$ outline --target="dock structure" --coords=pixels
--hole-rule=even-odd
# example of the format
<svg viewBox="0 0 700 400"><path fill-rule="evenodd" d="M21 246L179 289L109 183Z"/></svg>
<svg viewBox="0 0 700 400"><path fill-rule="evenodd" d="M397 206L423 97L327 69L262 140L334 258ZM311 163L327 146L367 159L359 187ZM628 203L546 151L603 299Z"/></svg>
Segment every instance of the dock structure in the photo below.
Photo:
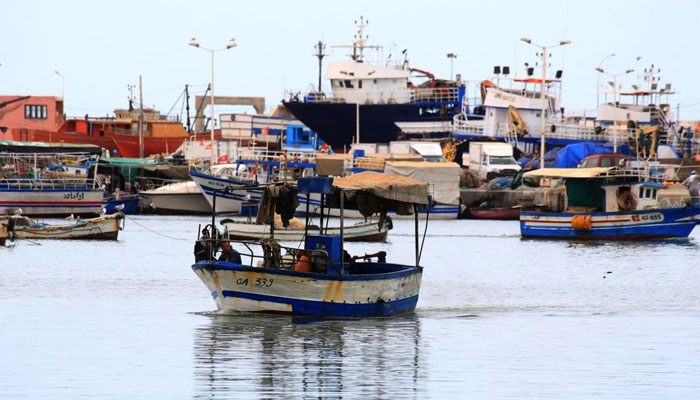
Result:
<svg viewBox="0 0 700 400"><path fill-rule="evenodd" d="M214 104L225 105L248 105L253 106L257 114L263 114L265 110L265 97L251 97L229 96L214 96ZM204 131L205 127L204 109L210 105L211 97L209 96L195 96L195 108L196 112L195 121L195 132L200 132Z"/></svg>

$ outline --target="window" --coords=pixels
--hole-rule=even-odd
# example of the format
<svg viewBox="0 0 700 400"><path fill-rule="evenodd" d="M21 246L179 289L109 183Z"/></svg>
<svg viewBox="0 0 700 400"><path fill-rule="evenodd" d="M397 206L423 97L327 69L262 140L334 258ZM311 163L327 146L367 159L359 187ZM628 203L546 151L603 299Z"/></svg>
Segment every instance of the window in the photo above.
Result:
<svg viewBox="0 0 700 400"><path fill-rule="evenodd" d="M353 88L353 86L352 81L348 80L345 80L344 82L344 86L347 88Z"/></svg>
<svg viewBox="0 0 700 400"><path fill-rule="evenodd" d="M602 157L600 166L603 167L610 167L611 165L611 158L607 157Z"/></svg>
<svg viewBox="0 0 700 400"><path fill-rule="evenodd" d="M360 80L358 82L358 88L361 89L362 89L362 82L364 81Z"/></svg>
<svg viewBox="0 0 700 400"><path fill-rule="evenodd" d="M25 119L47 119L47 105L25 105Z"/></svg>
<svg viewBox="0 0 700 400"><path fill-rule="evenodd" d="M335 87L342 88L343 86L343 82L339 80L332 80L332 86Z"/></svg>

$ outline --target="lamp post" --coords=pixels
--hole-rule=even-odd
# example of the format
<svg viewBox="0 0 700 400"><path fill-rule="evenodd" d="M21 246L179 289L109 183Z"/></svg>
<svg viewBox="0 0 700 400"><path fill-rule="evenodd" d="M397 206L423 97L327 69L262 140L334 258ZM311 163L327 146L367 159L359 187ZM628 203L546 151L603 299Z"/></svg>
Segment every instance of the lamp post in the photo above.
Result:
<svg viewBox="0 0 700 400"><path fill-rule="evenodd" d="M528 38L522 37L521 41L532 45L542 49L542 67L541 90L540 97L541 95L541 131L540 168L544 168L545 144L545 123L546 101L546 79L547 49L550 48L567 45L572 42L568 40L561 40L558 44L550 46L546 46L535 44Z"/></svg>
<svg viewBox="0 0 700 400"><path fill-rule="evenodd" d="M60 77L62 82L62 99L64 99L65 89L65 79L64 77L59 71L55 70L54 73Z"/></svg>
<svg viewBox="0 0 700 400"><path fill-rule="evenodd" d="M448 53L446 57L450 59L450 75L452 81L453 79L453 62L456 57L457 59L457 54L452 53Z"/></svg>
<svg viewBox="0 0 700 400"><path fill-rule="evenodd" d="M211 154L212 159L210 165L213 165L217 160L217 149L215 143L215 110L214 105L215 101L214 90L214 54L217 52L230 49L237 46L236 39L232 38L226 46L225 48L217 49L209 49L200 46L196 38L192 38L188 45L195 47L211 52L211 68L212 72L211 83L211 138L211 147L212 145Z"/></svg>
<svg viewBox="0 0 700 400"><path fill-rule="evenodd" d="M600 103L599 104L600 84L600 70L597 76L597 96L596 107L598 107ZM616 56L616 53L612 53L603 58L599 64L596 70L601 69L602 69L602 65L608 58Z"/></svg>
<svg viewBox="0 0 700 400"><path fill-rule="evenodd" d="M615 74L605 72L603 68L597 67L596 71L612 77L614 82L611 82L613 89L613 127L615 128L613 132L613 151L617 153L617 138L618 134L616 124L616 111L618 107L617 100L617 91L616 78L619 76L628 74L634 72L634 69L629 69L623 72Z"/></svg>

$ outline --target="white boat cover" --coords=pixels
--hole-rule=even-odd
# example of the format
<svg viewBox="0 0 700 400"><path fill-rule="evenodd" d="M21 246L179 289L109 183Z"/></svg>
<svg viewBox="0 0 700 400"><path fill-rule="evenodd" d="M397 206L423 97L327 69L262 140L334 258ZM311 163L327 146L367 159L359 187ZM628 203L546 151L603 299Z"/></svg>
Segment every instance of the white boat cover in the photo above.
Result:
<svg viewBox="0 0 700 400"><path fill-rule="evenodd" d="M433 190L433 199L437 202L444 204L459 204L460 195L459 188L460 172L461 168L458 164L451 162L430 162L386 161L385 173L408 177L431 185Z"/></svg>
<svg viewBox="0 0 700 400"><path fill-rule="evenodd" d="M427 184L411 178L387 173L380 173L372 171L365 171L342 178L334 178L333 182L333 186L344 190L366 191L382 198L392 200L415 204L428 204L428 197L429 193Z"/></svg>

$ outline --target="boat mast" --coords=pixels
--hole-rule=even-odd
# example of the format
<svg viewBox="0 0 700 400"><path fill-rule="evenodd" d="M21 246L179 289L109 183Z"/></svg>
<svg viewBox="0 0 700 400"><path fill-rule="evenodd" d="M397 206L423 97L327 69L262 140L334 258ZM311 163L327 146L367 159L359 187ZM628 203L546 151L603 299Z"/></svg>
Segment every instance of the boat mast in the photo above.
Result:
<svg viewBox="0 0 700 400"><path fill-rule="evenodd" d="M143 125L143 110L142 81L142 77L143 76L139 75L139 89L140 103L139 126L139 157L144 159L144 148Z"/></svg>
<svg viewBox="0 0 700 400"><path fill-rule="evenodd" d="M317 50L317 53L315 55L318 59L319 63L318 78L318 92L321 92L322 76L322 60L327 54L324 53L326 46L320 39L319 42L314 46Z"/></svg>
<svg viewBox="0 0 700 400"><path fill-rule="evenodd" d="M189 97L188 84L186 84L185 87L185 99L186 105L187 125L187 133L191 133L190 112L189 101Z"/></svg>

